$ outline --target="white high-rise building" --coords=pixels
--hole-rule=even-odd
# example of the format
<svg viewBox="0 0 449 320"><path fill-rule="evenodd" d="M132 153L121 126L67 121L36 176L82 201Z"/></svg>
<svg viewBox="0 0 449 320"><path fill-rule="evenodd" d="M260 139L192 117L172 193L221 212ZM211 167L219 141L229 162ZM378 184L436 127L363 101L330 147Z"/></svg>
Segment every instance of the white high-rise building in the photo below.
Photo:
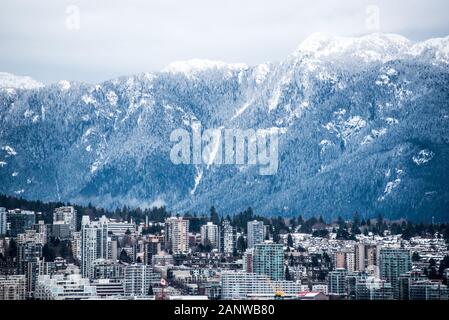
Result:
<svg viewBox="0 0 449 320"><path fill-rule="evenodd" d="M207 224L202 226L201 227L201 243L205 246L208 242L214 248L218 248L219 239L218 226L214 224L211 222L207 222Z"/></svg>
<svg viewBox="0 0 449 320"><path fill-rule="evenodd" d="M232 226L230 221L226 219L222 221L220 229L220 243L219 248L220 246L220 252L222 252L229 255L233 254L234 250L236 247L236 229Z"/></svg>
<svg viewBox="0 0 449 320"><path fill-rule="evenodd" d="M68 225L69 227L70 232L74 232L76 231L77 217L77 212L74 207L70 206L66 206L68 207L60 207L55 209L53 215L53 223L62 223Z"/></svg>
<svg viewBox="0 0 449 320"><path fill-rule="evenodd" d="M72 242L71 240L72 246L72 250L74 258L78 259L76 260L81 260L81 232L73 232L71 236L72 236Z"/></svg>
<svg viewBox="0 0 449 320"><path fill-rule="evenodd" d="M124 291L126 296L134 296L132 297L140 296L140 297L149 295L150 287L160 282L160 276L158 273L154 273L151 266L142 264L135 264L131 265L125 266L123 270L124 274Z"/></svg>
<svg viewBox="0 0 449 320"><path fill-rule="evenodd" d="M90 221L89 216L83 216L81 230L81 273L84 278L93 278L93 271L94 261L99 258L108 259L108 229L107 227L108 221L105 216L101 217L99 221Z"/></svg>
<svg viewBox="0 0 449 320"><path fill-rule="evenodd" d="M6 234L7 230L7 212L5 208L4 207L0 207L0 236L2 236Z"/></svg>
<svg viewBox="0 0 449 320"><path fill-rule="evenodd" d="M259 221L255 220L253 221L249 221L247 224L247 236L248 248L254 248L255 245L263 242L264 240L264 228L263 221Z"/></svg>
<svg viewBox="0 0 449 320"><path fill-rule="evenodd" d="M166 249L171 250L175 253L187 252L189 249L189 240L188 236L189 230L189 221L182 218L171 217L171 218L166 219L165 224L165 243Z"/></svg>

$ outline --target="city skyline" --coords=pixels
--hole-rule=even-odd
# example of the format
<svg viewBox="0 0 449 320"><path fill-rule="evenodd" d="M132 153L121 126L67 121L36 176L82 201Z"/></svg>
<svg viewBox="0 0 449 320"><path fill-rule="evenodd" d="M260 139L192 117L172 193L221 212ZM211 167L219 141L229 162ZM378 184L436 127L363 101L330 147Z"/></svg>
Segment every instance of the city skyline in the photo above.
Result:
<svg viewBox="0 0 449 320"><path fill-rule="evenodd" d="M321 217L304 220L301 215L288 219L258 217L249 212L221 219L212 206L209 216L187 216L173 217L157 208L147 212L136 211L126 219L102 216L92 219L86 214L95 208L63 206L37 213L29 210L0 208L0 222L6 218L6 230L0 229L0 300L190 300L377 300L448 300L449 260L449 224L415 224L403 221L387 221L380 218L366 220L356 214L352 220L339 219L326 223ZM74 230L69 227L75 219L79 220ZM60 226L65 224L67 232L60 233ZM121 217L124 212L115 211Z"/></svg>

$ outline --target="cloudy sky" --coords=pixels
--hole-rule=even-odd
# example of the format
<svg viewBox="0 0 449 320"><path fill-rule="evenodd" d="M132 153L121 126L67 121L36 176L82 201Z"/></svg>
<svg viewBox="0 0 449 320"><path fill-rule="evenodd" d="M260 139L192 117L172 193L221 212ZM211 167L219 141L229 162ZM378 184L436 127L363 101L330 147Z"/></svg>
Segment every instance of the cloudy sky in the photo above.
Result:
<svg viewBox="0 0 449 320"><path fill-rule="evenodd" d="M267 61L280 61L292 52L310 33L323 32L341 36L355 36L375 32L399 33L413 40L418 40L449 35L449 24L447 16L449 0L341 0L337 1L327 0L156 0L100 0L96 1L86 0L0 0L0 70L21 75L27 75L49 84L61 79L85 81L93 83L122 75L159 70L173 61L197 58L254 64Z"/></svg>

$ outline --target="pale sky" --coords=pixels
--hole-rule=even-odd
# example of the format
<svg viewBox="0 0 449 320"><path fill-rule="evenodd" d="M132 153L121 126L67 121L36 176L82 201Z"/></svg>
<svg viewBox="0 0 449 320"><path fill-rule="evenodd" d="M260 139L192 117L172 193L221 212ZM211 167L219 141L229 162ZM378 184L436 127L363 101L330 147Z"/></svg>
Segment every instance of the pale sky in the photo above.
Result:
<svg viewBox="0 0 449 320"><path fill-rule="evenodd" d="M51 83L62 79L83 81L93 83L124 75L160 70L171 62L196 58L246 63L252 65L268 61L280 61L290 54L311 33L324 32L340 36L355 36L375 32L398 33L414 41L449 35L449 1L445 0L312 0L141 0L0 0L0 70L20 75L27 75L45 83ZM376 7L379 13L378 26L376 22Z"/></svg>

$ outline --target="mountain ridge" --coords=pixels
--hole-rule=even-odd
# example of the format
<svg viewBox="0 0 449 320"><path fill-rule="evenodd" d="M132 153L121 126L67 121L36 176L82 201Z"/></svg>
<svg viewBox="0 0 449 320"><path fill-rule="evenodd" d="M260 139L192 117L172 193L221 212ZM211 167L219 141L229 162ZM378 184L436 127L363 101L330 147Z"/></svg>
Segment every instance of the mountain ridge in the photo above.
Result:
<svg viewBox="0 0 449 320"><path fill-rule="evenodd" d="M449 169L444 160L448 155L448 60L449 37L412 43L396 36L374 35L344 40L314 35L302 46L318 50L297 50L283 61L252 66L200 60L176 63L159 72L117 78L94 85L66 81L30 90L0 90L0 148L1 192L37 199L89 202L110 208L121 205L148 206L165 204L178 212L203 211L213 205L225 213L233 213L251 206L260 214L351 215L357 210L373 216L380 213L394 217L406 216L418 219L434 216L447 219L449 204L448 186L444 179ZM279 148L280 166L277 176L259 177L256 168L249 166L234 167L174 166L168 156L170 149L169 134L175 128L188 128L193 121L201 121L204 128L279 128L283 130ZM397 49L397 43L403 43L407 50Z"/></svg>

